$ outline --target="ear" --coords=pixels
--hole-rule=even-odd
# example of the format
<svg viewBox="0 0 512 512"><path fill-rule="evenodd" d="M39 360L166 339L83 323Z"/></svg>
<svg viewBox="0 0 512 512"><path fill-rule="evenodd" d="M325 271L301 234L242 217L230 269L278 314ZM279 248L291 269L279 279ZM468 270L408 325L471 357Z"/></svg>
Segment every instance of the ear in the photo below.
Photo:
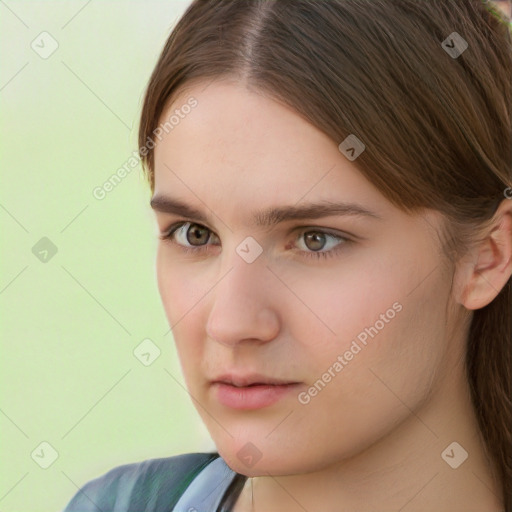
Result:
<svg viewBox="0 0 512 512"><path fill-rule="evenodd" d="M470 310L476 310L484 307L494 300L509 279L512 273L512 199L504 199L501 203L494 215L490 225L486 230L485 239L472 249L462 271L464 278L463 290L460 300L461 304Z"/></svg>

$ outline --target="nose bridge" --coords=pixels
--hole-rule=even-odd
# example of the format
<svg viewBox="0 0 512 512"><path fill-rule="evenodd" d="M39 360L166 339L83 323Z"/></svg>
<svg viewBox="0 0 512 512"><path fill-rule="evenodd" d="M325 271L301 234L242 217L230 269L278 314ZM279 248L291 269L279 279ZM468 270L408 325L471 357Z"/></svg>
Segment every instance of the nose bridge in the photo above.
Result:
<svg viewBox="0 0 512 512"><path fill-rule="evenodd" d="M244 339L251 339L270 340L276 335L279 328L278 313L275 309L274 299L271 289L272 274L266 267L266 259L262 253L255 257L254 248L250 241L240 243L237 247L229 249L232 251L225 261L227 269L223 272L223 276L212 291L211 307L207 324L207 332L209 336L219 342L226 343L235 343Z"/></svg>
<svg viewBox="0 0 512 512"><path fill-rule="evenodd" d="M228 298L233 295L237 296L240 300L249 302L260 300L259 295L262 289L270 285L269 278L272 275L266 267L267 259L262 247L253 237L246 237L243 241L235 245L230 246L224 250L224 254L220 257L224 259L223 264L225 269L224 276L219 283L217 293L222 295Z"/></svg>

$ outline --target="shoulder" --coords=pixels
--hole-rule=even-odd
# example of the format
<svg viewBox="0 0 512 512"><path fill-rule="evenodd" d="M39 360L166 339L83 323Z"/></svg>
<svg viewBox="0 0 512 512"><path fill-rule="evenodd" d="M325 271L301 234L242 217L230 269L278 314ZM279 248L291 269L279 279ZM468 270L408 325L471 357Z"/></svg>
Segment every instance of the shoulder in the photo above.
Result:
<svg viewBox="0 0 512 512"><path fill-rule="evenodd" d="M179 498L197 474L210 462L220 455L216 452L210 453L190 453L165 458L151 459L136 463L127 464L113 468L103 475L86 483L74 496L62 512L170 512Z"/></svg>

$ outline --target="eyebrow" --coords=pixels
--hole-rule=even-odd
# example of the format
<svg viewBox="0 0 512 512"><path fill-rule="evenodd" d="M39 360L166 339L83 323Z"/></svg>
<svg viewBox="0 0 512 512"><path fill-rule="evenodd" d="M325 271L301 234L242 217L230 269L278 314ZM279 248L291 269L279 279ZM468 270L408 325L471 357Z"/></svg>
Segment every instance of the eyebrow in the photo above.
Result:
<svg viewBox="0 0 512 512"><path fill-rule="evenodd" d="M311 203L299 206L295 205L278 207L271 207L253 214L253 223L259 227L266 227L270 228L282 222L293 220L316 219L331 216L355 216L382 219L380 215L356 203L340 202L336 203L325 201L317 203ZM199 210L179 200L165 196L156 195L151 199L150 204L151 208L156 211L178 215L203 223L210 223L210 217Z"/></svg>

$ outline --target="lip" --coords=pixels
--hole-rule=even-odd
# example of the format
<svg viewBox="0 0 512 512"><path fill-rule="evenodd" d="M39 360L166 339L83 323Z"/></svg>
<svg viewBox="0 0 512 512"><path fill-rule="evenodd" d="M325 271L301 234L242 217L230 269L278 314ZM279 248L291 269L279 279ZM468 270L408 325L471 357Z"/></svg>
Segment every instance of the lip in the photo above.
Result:
<svg viewBox="0 0 512 512"><path fill-rule="evenodd" d="M244 410L257 409L269 406L277 402L293 391L297 389L302 383L295 381L274 378L254 373L244 375L224 374L211 381L211 388L217 400L225 406L235 409Z"/></svg>
<svg viewBox="0 0 512 512"><path fill-rule="evenodd" d="M257 384L272 385L277 385L298 384L299 382L291 380L271 378L261 374L253 373L243 375L230 373L228 374L224 374L217 377L210 382L215 383L224 383L232 385L236 387L245 387Z"/></svg>
<svg viewBox="0 0 512 512"><path fill-rule="evenodd" d="M233 409L245 410L258 409L272 405L280 400L290 393L297 390L301 385L300 383L278 384L257 384L249 386L236 386L222 382L215 382L211 384L211 388L217 400L222 404Z"/></svg>

